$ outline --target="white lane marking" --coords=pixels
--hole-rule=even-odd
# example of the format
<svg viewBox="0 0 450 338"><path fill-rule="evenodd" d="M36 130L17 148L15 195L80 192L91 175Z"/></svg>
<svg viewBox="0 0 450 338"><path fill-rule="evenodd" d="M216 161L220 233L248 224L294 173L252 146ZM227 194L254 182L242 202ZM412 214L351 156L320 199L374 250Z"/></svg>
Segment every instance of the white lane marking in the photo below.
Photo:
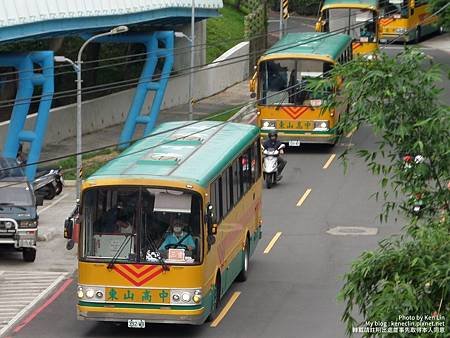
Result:
<svg viewBox="0 0 450 338"><path fill-rule="evenodd" d="M296 205L298 207L302 206L302 205L310 193L311 193L312 189L308 188L310 189L307 189Z"/></svg>
<svg viewBox="0 0 450 338"><path fill-rule="evenodd" d="M55 277L51 283L50 283L46 280L39 291L45 289L39 293L28 303L22 307L17 307L17 313L13 314L6 319L1 322L5 324L0 330L0 338L8 331L18 322L21 320L24 315L38 303L48 295L60 282L66 278L66 273L52 273ZM19 281L16 285L17 289L15 295L20 297L22 289ZM18 278L20 276L19 272L11 272L10 274L13 276L17 274ZM48 272L43 276L48 277ZM3 302L0 298L0 304ZM10 272L6 272L7 275Z"/></svg>
<svg viewBox="0 0 450 338"><path fill-rule="evenodd" d="M65 194L64 194L58 198L58 199L54 201L49 205L40 210L37 211L38 215L42 213L51 208L57 204L66 197L68 196Z"/></svg>
<svg viewBox="0 0 450 338"><path fill-rule="evenodd" d="M323 169L328 169L328 167L329 167L336 156L336 154L332 154L325 164L324 163Z"/></svg>

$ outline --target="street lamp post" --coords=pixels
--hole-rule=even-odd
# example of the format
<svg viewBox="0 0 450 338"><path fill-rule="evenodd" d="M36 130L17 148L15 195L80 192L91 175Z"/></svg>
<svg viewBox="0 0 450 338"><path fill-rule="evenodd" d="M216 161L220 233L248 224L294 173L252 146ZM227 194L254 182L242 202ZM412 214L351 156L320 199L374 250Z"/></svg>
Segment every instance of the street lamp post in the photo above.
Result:
<svg viewBox="0 0 450 338"><path fill-rule="evenodd" d="M194 70L194 55L195 33L195 0L192 0L191 19L191 36L190 40L191 46L190 50L191 50L190 64L189 83L189 120L192 121L193 119L193 96L194 76L193 78Z"/></svg>
<svg viewBox="0 0 450 338"><path fill-rule="evenodd" d="M76 124L76 160L77 164L76 173L76 199L79 200L80 198L81 187L82 161L82 91L82 53L89 43L96 39L103 37L128 32L128 26L118 26L107 32L95 35L86 40L79 50L76 62L62 56L55 57L55 61L60 62L69 62L73 66L77 76L76 82L77 84L77 101Z"/></svg>

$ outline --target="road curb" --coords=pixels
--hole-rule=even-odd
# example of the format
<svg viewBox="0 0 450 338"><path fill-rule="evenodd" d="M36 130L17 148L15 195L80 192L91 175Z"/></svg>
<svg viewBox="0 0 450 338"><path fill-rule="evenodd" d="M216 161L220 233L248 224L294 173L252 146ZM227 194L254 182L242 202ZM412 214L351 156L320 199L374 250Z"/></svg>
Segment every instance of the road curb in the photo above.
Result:
<svg viewBox="0 0 450 338"><path fill-rule="evenodd" d="M76 180L64 180L64 185L68 187L72 187L76 186Z"/></svg>

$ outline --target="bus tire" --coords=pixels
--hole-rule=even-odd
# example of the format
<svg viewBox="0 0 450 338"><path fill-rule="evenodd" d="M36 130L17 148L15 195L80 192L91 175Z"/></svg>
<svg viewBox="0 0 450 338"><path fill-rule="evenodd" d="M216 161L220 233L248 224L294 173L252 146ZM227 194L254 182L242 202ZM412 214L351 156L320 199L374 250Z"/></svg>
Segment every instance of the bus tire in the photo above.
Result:
<svg viewBox="0 0 450 338"><path fill-rule="evenodd" d="M237 281L240 282L244 282L247 280L248 276L248 271L250 255L250 251L249 238L247 237L244 249L243 250L243 258L242 267L241 271L237 277Z"/></svg>
<svg viewBox="0 0 450 338"><path fill-rule="evenodd" d="M215 293L210 314L209 315L206 320L207 322L211 322L215 320L219 313L220 303L221 284L220 277L220 272L218 272L216 277L215 288Z"/></svg>
<svg viewBox="0 0 450 338"><path fill-rule="evenodd" d="M34 262L36 257L36 249L34 248L23 248L23 253L22 251L23 256L23 260L26 262Z"/></svg>
<svg viewBox="0 0 450 338"><path fill-rule="evenodd" d="M414 42L417 43L419 43L420 42L422 37L421 34L421 28L419 25L416 29L415 34L415 38Z"/></svg>

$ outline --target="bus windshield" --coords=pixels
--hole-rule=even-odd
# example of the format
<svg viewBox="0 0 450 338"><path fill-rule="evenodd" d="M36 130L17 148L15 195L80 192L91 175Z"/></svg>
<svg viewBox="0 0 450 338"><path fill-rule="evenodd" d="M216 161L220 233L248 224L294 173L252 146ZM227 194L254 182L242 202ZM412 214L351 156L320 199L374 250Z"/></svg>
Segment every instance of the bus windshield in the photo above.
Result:
<svg viewBox="0 0 450 338"><path fill-rule="evenodd" d="M329 21L328 28L330 32L336 32L338 31L342 33L347 34L356 40L359 40L363 42L375 42L376 38L376 30L375 21L376 13L373 11L365 9L337 8L333 8L328 10L327 16Z"/></svg>
<svg viewBox="0 0 450 338"><path fill-rule="evenodd" d="M381 6L384 12L383 15L387 16L400 17L407 18L408 16L408 5L409 1L407 0L383 0L385 1L381 1Z"/></svg>
<svg viewBox="0 0 450 338"><path fill-rule="evenodd" d="M292 105L296 106L311 105L311 100L323 99L328 93L318 96L314 96L310 90L307 90L308 84L315 78L321 77L329 71L332 67L332 63L311 59L282 59L278 60L272 60L261 62L259 70L259 78L260 104L265 105Z"/></svg>
<svg viewBox="0 0 450 338"><path fill-rule="evenodd" d="M201 228L201 196L190 191L147 187L109 187L91 188L84 193L82 214L84 230L84 258L108 261L115 257L117 262L138 263L161 263L163 258L166 263L181 264L194 264L200 262Z"/></svg>

